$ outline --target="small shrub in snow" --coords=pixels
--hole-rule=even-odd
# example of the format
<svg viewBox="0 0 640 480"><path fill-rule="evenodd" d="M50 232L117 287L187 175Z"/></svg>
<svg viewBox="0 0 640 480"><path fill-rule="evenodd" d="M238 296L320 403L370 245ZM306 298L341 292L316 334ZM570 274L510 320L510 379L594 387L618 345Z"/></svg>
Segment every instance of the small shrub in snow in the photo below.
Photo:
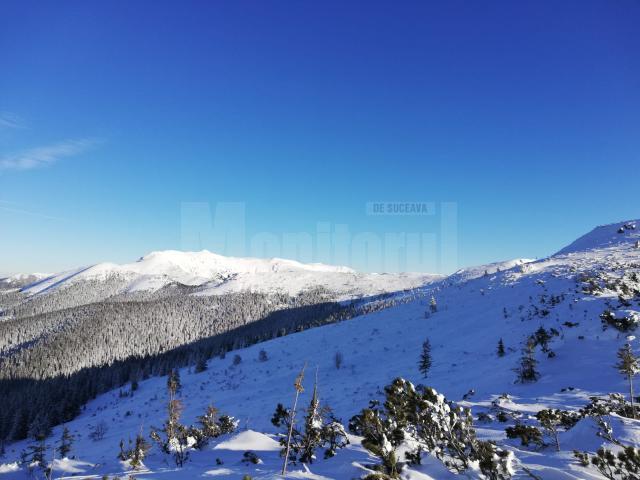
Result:
<svg viewBox="0 0 640 480"><path fill-rule="evenodd" d="M257 464L261 463L261 461L257 455L252 451L245 451L243 455L242 462L248 465L249 464Z"/></svg>
<svg viewBox="0 0 640 480"><path fill-rule="evenodd" d="M242 361L242 357L238 354L235 354L233 358L233 365L237 366L238 364L239 366Z"/></svg>
<svg viewBox="0 0 640 480"><path fill-rule="evenodd" d="M143 465L143 461L151 447L142 434L138 434L133 445L130 439L128 448L125 448L124 441L120 440L120 451L118 458L123 461L127 461L132 468L137 469Z"/></svg>
<svg viewBox="0 0 640 480"><path fill-rule="evenodd" d="M265 362L268 360L268 356L266 351L262 349L263 350L260 350L258 358L260 362Z"/></svg>
<svg viewBox="0 0 640 480"><path fill-rule="evenodd" d="M553 439L557 451L560 451L560 447L558 433L559 428L562 427L568 429L572 428L582 416L577 412L572 412L555 409L542 409L536 415L537 419L547 435Z"/></svg>
<svg viewBox="0 0 640 480"><path fill-rule="evenodd" d="M196 440L193 448L201 449L208 444L209 441L225 434L232 433L237 427L237 421L232 417L225 415L219 416L219 410L210 404L204 414L198 417L198 422L201 428L190 427L191 436Z"/></svg>
<svg viewBox="0 0 640 480"><path fill-rule="evenodd" d="M541 347L542 352L547 353L551 351L549 348L549 343L554 337L559 335L559 332L552 327L548 332L542 325L530 338L529 342L533 345L533 347L537 346Z"/></svg>
<svg viewBox="0 0 640 480"><path fill-rule="evenodd" d="M504 357L505 355L505 349L504 344L502 338L500 338L498 343L497 350L497 356L500 357Z"/></svg>
<svg viewBox="0 0 640 480"><path fill-rule="evenodd" d="M574 455L585 468L590 465L594 467L606 478L610 480L637 480L640 476L640 449L631 446L627 446L616 453L604 448L600 448L595 455L590 455L585 452L574 451Z"/></svg>
<svg viewBox="0 0 640 480"><path fill-rule="evenodd" d="M89 434L89 438L94 441L99 441L103 439L106 434L108 430L108 425L103 421L99 421L92 429Z"/></svg>
<svg viewBox="0 0 640 480"><path fill-rule="evenodd" d="M640 320L637 315L622 316L618 316L610 310L605 310L600 316L603 330L606 330L609 325L621 332L626 333L634 331L640 322Z"/></svg>
<svg viewBox="0 0 640 480"><path fill-rule="evenodd" d="M628 418L633 418L634 411L629 402L626 402L623 395L618 393L610 393L607 398L601 397L591 397L591 402L581 410L581 414L585 417L594 417L601 428L600 434L611 441L615 441L609 438L606 433L610 428L606 419L612 413ZM636 415L638 409L634 406Z"/></svg>
<svg viewBox="0 0 640 480"><path fill-rule="evenodd" d="M520 439L522 446L531 446L542 447L544 444L541 431L537 427L523 424L517 424L513 426L505 428L507 438L516 439Z"/></svg>

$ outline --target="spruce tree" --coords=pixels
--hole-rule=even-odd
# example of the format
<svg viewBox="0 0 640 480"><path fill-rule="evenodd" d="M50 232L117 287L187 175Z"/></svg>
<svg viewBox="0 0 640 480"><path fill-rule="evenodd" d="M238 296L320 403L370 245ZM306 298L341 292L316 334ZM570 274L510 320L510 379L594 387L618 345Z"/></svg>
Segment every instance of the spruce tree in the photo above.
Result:
<svg viewBox="0 0 640 480"><path fill-rule="evenodd" d="M425 379L427 377L432 364L431 353L431 349L430 342L427 338L422 345L422 351L420 357L419 365L419 369Z"/></svg>
<svg viewBox="0 0 640 480"><path fill-rule="evenodd" d="M503 357L505 354L505 350L503 340L504 339L500 338L498 343L497 352L498 357Z"/></svg>
<svg viewBox="0 0 640 480"><path fill-rule="evenodd" d="M63 458L67 457L70 452L72 448L74 437L70 432L66 426L64 426L61 438L59 448L58 446L57 451L60 455Z"/></svg>
<svg viewBox="0 0 640 480"><path fill-rule="evenodd" d="M45 458L47 447L45 443L45 437L41 437L35 442L28 446L26 450L21 454L21 461L28 466L29 470L34 467L39 467L44 468L46 463Z"/></svg>
<svg viewBox="0 0 640 480"><path fill-rule="evenodd" d="M636 419L636 414L634 404L633 381L633 377L640 372L640 366L637 358L634 354L630 344L628 343L619 350L617 354L619 361L615 366L620 373L628 379L629 385L629 390L632 413L632 418Z"/></svg>
<svg viewBox="0 0 640 480"><path fill-rule="evenodd" d="M518 381L521 383L528 383L537 381L539 377L539 374L536 369L537 363L535 357L534 342L528 341L523 351L519 366L516 370L518 377Z"/></svg>

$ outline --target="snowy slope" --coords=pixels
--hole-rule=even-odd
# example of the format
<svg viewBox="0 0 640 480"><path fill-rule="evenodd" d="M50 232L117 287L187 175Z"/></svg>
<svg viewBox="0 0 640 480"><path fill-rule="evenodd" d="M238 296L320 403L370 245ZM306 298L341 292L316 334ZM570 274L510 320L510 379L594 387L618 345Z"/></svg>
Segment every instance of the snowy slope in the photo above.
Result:
<svg viewBox="0 0 640 480"><path fill-rule="evenodd" d="M566 247L559 251L558 254L565 254L596 249L618 246L630 245L640 239L640 224L636 219L631 221L621 222L597 227L590 232L579 238Z"/></svg>
<svg viewBox="0 0 640 480"><path fill-rule="evenodd" d="M613 370L616 350L626 341L625 335L612 328L603 330L599 316L606 308L629 315L640 312L640 299L636 297L626 307L619 304L617 287L624 284L640 288L628 275L640 272L640 249L635 248L633 235L615 244L601 242L618 223L581 238L579 248L565 249L547 259L494 266L478 267L425 287L421 299L346 321L271 340L209 361L207 371L198 373L182 368L184 423L191 423L211 403L240 420L240 433L221 438L202 452L195 452L184 468L178 469L155 447L138 475L156 479L187 479L199 477L241 479L246 473L256 479L277 479L281 462L274 440L279 432L269 421L277 403L291 404L293 380L304 363L309 367L301 404L307 405L316 368L321 401L331 406L345 423L373 399L380 399L380 390L398 375L434 387L445 396L471 408L476 416L482 412L494 416L493 422L476 422L479 436L494 441L516 454L517 478L532 478L519 467L525 466L540 479L591 479L604 478L578 464L571 454L573 449L594 451L609 442L595 435L595 424L587 418L560 436L561 452L549 447L539 450L528 449L505 437L504 428L514 422L498 423L492 402L505 392L509 399L500 401L501 409L527 420L538 410L549 407L575 410L585 405L590 396L626 391L626 381ZM132 397L120 397L116 390L96 398L68 427L78 436L71 460L57 460L55 477L98 478L105 474L124 476L128 473L116 458L118 442L161 423L166 397L166 376L143 381ZM293 467L287 478L346 479L362 477L376 460L352 437L352 444L330 459ZM553 359L537 351L541 378L534 384L517 384L513 370L527 337L541 326L560 331L550 344L556 355ZM427 456L421 466L405 469L403 479L458 479L434 459ZM15 463L26 442L8 446L6 458L0 464L0 480L27 479L26 468ZM613 416L614 434L626 443L640 445L640 422ZM416 365L424 339L430 339L434 363L427 379L421 378ZM104 439L93 443L86 434L98 421L105 421L110 428ZM258 465L242 463L242 453L252 449L262 460ZM506 356L498 357L495 352L500 337L506 346ZM344 363L338 370L333 362L336 351L344 355ZM431 294L437 299L438 312L428 314ZM605 286L600 290L590 293L588 278ZM268 361L260 362L258 351L267 351ZM243 359L237 366L232 363L236 352ZM465 401L461 398L472 388L475 393ZM52 436L57 439L61 430L58 426Z"/></svg>

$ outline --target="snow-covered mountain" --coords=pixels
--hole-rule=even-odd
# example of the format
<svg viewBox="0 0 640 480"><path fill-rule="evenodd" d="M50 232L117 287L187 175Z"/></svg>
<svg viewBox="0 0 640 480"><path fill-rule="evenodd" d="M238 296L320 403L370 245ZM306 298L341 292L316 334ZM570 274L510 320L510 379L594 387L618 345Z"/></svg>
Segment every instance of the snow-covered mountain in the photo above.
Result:
<svg viewBox="0 0 640 480"><path fill-rule="evenodd" d="M17 274L9 276L4 278L0 278L0 290L20 289L24 287L38 282L51 276L50 274L40 273L34 273L30 274Z"/></svg>
<svg viewBox="0 0 640 480"><path fill-rule="evenodd" d="M269 259L227 257L204 250L199 252L163 251L153 252L132 263L124 264L103 263L87 267L83 267L44 277L40 276L33 283L24 285L21 291L27 295L41 294L68 287L81 282L108 282L113 285L110 294L142 292L154 292L172 284L197 287L197 294L212 295L243 291L264 292L268 293L283 292L293 295L307 289L321 286L343 297L370 295L415 288L437 279L439 275L417 274L369 274L359 273L347 267L321 264L306 264L295 261L277 258Z"/></svg>
<svg viewBox="0 0 640 480"><path fill-rule="evenodd" d="M640 447L640 422L614 412L601 417L577 415L594 397L628 392L628 381L614 369L617 350L628 341L638 353L634 332L640 322L640 252L636 222L623 222L599 227L550 257L534 261L522 260L469 268L415 290L415 297L380 310L240 348L223 357L209 358L206 369L181 368L182 389L179 396L185 407L182 422L192 424L210 403L239 420L239 431L219 437L203 450L191 452L191 459L181 468L176 468L169 456L154 446L137 472L117 459L118 443L163 422L167 400L167 378L159 376L140 381L132 392L130 384L97 397L66 427L77 437L71 455L53 461L55 478L86 478L139 476L161 479L183 479L201 477L237 479L278 479L282 461L277 442L283 431L270 422L277 404L291 405L294 396L293 381L305 363L308 369L299 403L306 409L316 380L320 399L345 423L373 400L383 400L382 389L398 376L431 386L452 401L472 409L477 436L513 453L511 465L514 478L563 479L605 479L593 466L585 467L573 455L573 450L594 452L602 446L615 451L621 449L607 435L624 445ZM361 444L362 437L349 435L350 444L331 458L323 459L321 450L313 463L291 465L287 478L336 479L364 478L380 460ZM559 427L559 452L552 437L543 435L544 445L523 445L519 439L506 437L505 428L520 425L542 429L534 414L549 407L575 413L576 425ZM452 473L434 455L424 451L421 465L405 465L400 478L411 480L485 477L473 467L460 474ZM5 458L0 461L0 480L24 479L28 475L26 466L17 462L28 441L9 444ZM516 383L523 348L542 331L549 338L533 347L539 378L531 383ZM430 340L432 365L425 379L417 367L424 340ZM96 440L89 435L99 423L107 428L103 438ZM61 427L56 427L47 442L53 445L61 436ZM258 457L257 463L253 463L244 453L249 450ZM385 446L401 455L406 447ZM496 354L500 339L504 346L504 355ZM601 419L611 428L603 434ZM614 475L609 478L636 478Z"/></svg>

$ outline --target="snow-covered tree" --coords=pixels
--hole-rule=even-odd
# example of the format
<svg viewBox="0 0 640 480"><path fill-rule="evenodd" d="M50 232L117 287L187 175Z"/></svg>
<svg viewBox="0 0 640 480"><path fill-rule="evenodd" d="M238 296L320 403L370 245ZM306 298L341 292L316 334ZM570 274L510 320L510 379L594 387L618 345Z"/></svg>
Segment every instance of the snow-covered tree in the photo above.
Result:
<svg viewBox="0 0 640 480"><path fill-rule="evenodd" d="M320 409L320 403L318 398L317 385L315 383L311 400L307 409L304 421L304 430L301 434L299 445L299 458L302 463L312 463L315 455L315 450L321 446L324 442L322 437L323 421Z"/></svg>
<svg viewBox="0 0 640 480"><path fill-rule="evenodd" d="M137 469L143 466L144 459L149 451L151 446L140 431L133 443L129 440L127 449L125 447L124 442L122 439L119 444L120 450L118 457L121 461L128 462L132 468Z"/></svg>
<svg viewBox="0 0 640 480"><path fill-rule="evenodd" d="M205 413L197 418L200 428L190 427L191 436L196 440L195 448L202 449L211 439L215 439L221 435L231 433L237 428L237 421L232 417L225 415L219 416L219 411L216 407L209 405Z"/></svg>
<svg viewBox="0 0 640 480"><path fill-rule="evenodd" d="M363 446L381 459L380 471L391 478L398 478L405 461L419 462L421 451L428 452L438 458L452 471L460 473L468 469L473 465L479 465L486 476L490 478L501 479L510 477L512 455L487 442L479 441L476 437L470 411L457 406L433 389L426 387L417 387L402 378L397 378L392 384L385 387L385 401L382 407L376 402L371 402L370 406L351 419L349 426L353 433L364 437ZM398 456L398 449L402 445L404 449L411 445L406 461Z"/></svg>
<svg viewBox="0 0 640 480"><path fill-rule="evenodd" d="M280 442L283 448L280 454L287 455L287 442L289 446L288 459L293 462L312 463L316 456L316 449L325 448L324 458L329 458L335 455L338 449L345 447L349 442L343 425L333 416L329 407L321 406L318 394L317 384L316 384L309 404L306 410L304 421L301 428L291 424L291 411L285 408L282 404L278 404L271 420L272 424L277 427L283 427L287 432L291 432L290 436L283 436Z"/></svg>
<svg viewBox="0 0 640 480"><path fill-rule="evenodd" d="M180 380L176 370L172 370L167 383L168 396L167 411L167 417L163 426L161 429L152 428L151 433L151 437L158 445L163 452L172 455L177 466L182 467L188 458L190 449L190 444L195 442L190 429L180 423L180 418L183 410L183 406L181 401L175 398L176 393L180 387Z"/></svg>

